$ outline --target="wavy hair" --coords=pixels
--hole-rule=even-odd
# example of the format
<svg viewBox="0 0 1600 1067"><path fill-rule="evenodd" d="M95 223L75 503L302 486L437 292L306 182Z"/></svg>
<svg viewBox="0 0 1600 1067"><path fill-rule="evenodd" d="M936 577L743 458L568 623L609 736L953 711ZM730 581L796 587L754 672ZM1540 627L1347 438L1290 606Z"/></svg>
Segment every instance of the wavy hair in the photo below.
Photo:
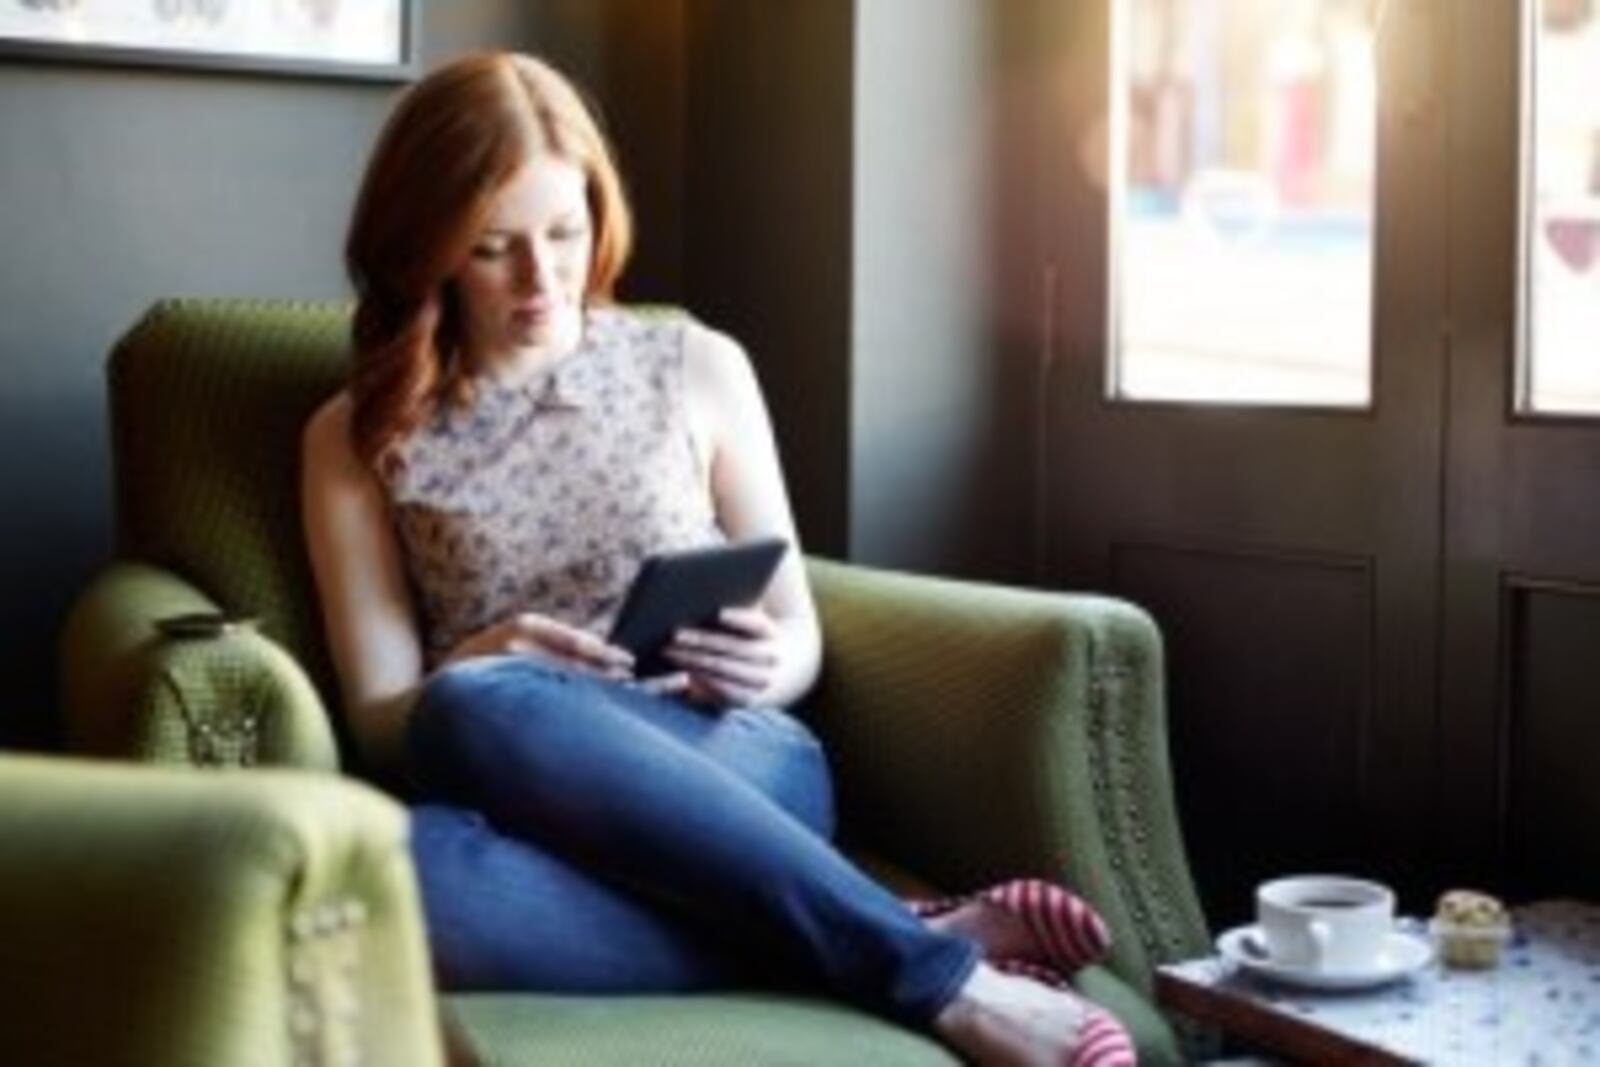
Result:
<svg viewBox="0 0 1600 1067"><path fill-rule="evenodd" d="M464 364L459 305L452 279L461 268L500 188L532 157L546 153L574 163L583 170L594 235L593 254L585 291L585 304L608 303L631 248L632 221L623 186L604 134L576 88L551 66L526 55L485 52L459 59L434 71L406 92L383 128L365 172L346 241L345 263L358 300L353 324L352 431L357 454L376 470L389 460L393 448L445 398L467 396L470 378L481 369Z"/></svg>

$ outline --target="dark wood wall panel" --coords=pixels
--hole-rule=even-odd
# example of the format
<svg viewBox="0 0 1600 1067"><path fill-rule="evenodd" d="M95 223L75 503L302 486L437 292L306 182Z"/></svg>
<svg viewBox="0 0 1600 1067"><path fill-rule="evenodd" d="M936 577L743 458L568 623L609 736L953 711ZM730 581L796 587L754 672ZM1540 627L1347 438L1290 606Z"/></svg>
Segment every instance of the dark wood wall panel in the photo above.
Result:
<svg viewBox="0 0 1600 1067"><path fill-rule="evenodd" d="M1216 928L1249 916L1255 883L1272 875L1337 866L1352 871L1366 870L1361 829L1374 652L1372 567L1363 558L1274 554L1247 550L1123 544L1112 549L1111 571L1117 592L1141 604L1155 616L1165 636L1169 661L1171 732L1179 807L1207 914Z"/></svg>
<svg viewBox="0 0 1600 1067"><path fill-rule="evenodd" d="M1600 660L1600 587L1512 578L1506 582L1508 677L1503 721L1506 878L1519 898L1554 894L1600 897L1600 688L1595 667Z"/></svg>

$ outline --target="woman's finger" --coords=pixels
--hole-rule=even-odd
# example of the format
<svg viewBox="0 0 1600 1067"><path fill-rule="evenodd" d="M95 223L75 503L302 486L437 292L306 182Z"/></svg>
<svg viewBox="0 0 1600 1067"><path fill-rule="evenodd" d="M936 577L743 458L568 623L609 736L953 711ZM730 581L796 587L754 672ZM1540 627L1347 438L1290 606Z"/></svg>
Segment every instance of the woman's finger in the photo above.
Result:
<svg viewBox="0 0 1600 1067"><path fill-rule="evenodd" d="M660 695L678 695L688 692L691 688L691 676L686 672L679 672L636 680L633 684L645 691Z"/></svg>
<svg viewBox="0 0 1600 1067"><path fill-rule="evenodd" d="M674 645L667 648L664 654L669 661L698 675L743 688L762 690L768 684L772 675L772 663L759 663L731 658L708 651Z"/></svg>
<svg viewBox="0 0 1600 1067"><path fill-rule="evenodd" d="M525 636L566 659L589 664L606 671L617 670L628 671L634 666L634 658L629 652L605 641L593 633L540 615L530 613L519 616L517 620L519 629Z"/></svg>
<svg viewBox="0 0 1600 1067"><path fill-rule="evenodd" d="M547 642L536 641L523 637L511 637L505 643L505 651L542 663L548 664L582 674L617 681L632 680L632 670L627 667L598 663L580 656L571 655L552 649Z"/></svg>
<svg viewBox="0 0 1600 1067"><path fill-rule="evenodd" d="M691 685L684 697L690 701L718 707L750 707L758 705L763 689L736 685L701 674L691 675Z"/></svg>
<svg viewBox="0 0 1600 1067"><path fill-rule="evenodd" d="M775 636L777 632L777 624L766 611L758 607L729 607L721 610L718 615L718 624L734 632L752 637L767 638Z"/></svg>
<svg viewBox="0 0 1600 1067"><path fill-rule="evenodd" d="M779 656L776 644L771 641L701 629L683 629L676 632L670 646L689 651L703 651L764 666L772 666L778 662Z"/></svg>

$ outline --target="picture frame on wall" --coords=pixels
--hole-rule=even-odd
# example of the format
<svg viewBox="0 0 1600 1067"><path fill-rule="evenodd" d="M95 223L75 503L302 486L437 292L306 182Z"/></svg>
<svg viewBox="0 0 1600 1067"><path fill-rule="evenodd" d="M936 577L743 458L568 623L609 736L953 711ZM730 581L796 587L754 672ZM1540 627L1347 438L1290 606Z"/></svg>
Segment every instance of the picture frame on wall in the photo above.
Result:
<svg viewBox="0 0 1600 1067"><path fill-rule="evenodd" d="M0 60L30 60L230 71L290 76L402 81L415 77L417 0L0 0Z"/></svg>

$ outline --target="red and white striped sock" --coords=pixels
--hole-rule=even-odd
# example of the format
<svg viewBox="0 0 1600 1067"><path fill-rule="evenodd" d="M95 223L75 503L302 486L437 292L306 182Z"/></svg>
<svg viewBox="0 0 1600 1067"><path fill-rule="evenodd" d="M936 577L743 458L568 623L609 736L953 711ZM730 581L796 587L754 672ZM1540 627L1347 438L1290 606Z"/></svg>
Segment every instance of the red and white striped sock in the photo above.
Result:
<svg viewBox="0 0 1600 1067"><path fill-rule="evenodd" d="M1038 879L1019 879L995 887L981 894L983 899L1005 909L1023 921L1034 937L1051 966L1068 973L1105 959L1112 942L1108 927L1096 911L1079 896L1054 883Z"/></svg>
<svg viewBox="0 0 1600 1067"><path fill-rule="evenodd" d="M1117 1020L1102 1008L1091 1008L1079 1032L1079 1043L1065 1067L1137 1067L1137 1058L1134 1044L1129 1034Z"/></svg>

